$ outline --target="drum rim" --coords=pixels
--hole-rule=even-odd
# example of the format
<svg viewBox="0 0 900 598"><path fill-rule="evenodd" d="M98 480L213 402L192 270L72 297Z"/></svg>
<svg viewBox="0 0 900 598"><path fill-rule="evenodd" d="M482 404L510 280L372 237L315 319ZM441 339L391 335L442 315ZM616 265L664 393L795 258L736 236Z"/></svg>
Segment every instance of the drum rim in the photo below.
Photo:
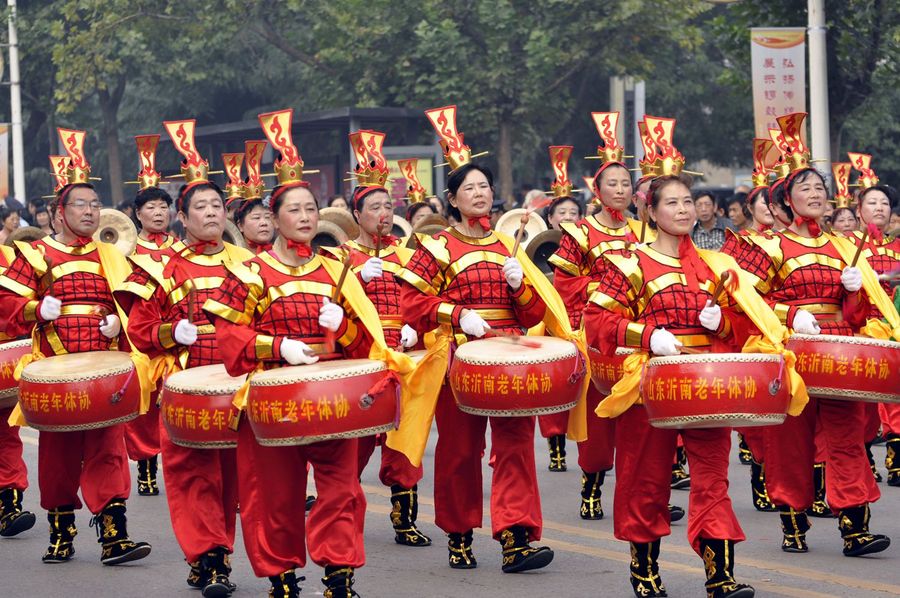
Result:
<svg viewBox="0 0 900 598"><path fill-rule="evenodd" d="M900 393L883 393L875 391L861 391L857 390L831 387L811 386L807 386L807 393L811 396L833 400L847 400L858 402L887 403L896 404L900 403Z"/></svg>
<svg viewBox="0 0 900 598"><path fill-rule="evenodd" d="M475 356L459 355L469 343L469 342L463 344L454 352L453 357L454 361L459 361L467 365L486 366L502 366L535 365L557 362L577 357L578 350L574 343L560 339L556 339L568 344L565 354L538 357L540 354L537 349L530 349L529 351L534 354L524 355L504 355L502 360L495 356Z"/></svg>
<svg viewBox="0 0 900 598"><path fill-rule="evenodd" d="M312 368L304 371L309 372L309 376L298 379L286 379L276 374L284 375L283 370L290 368L300 368L296 370L301 372L308 366L285 366L264 371L250 379L250 388L263 387L284 386L294 384L329 381L373 374L386 373L388 369L385 363L377 360L363 359L359 361L372 363L364 363L345 365L344 368L360 368L362 371L341 371L342 368L335 368L328 372L319 371L318 373ZM350 360L334 360L341 362Z"/></svg>
<svg viewBox="0 0 900 598"><path fill-rule="evenodd" d="M655 427L676 428L688 424L712 421L727 416L727 419L732 420L752 422L759 422L755 425L769 425L783 423L787 417L787 413L779 413L775 412L762 414L742 412L736 412L734 413L723 413L715 414L674 416L654 418L648 418L649 423ZM725 424L718 427L730 427Z"/></svg>
<svg viewBox="0 0 900 598"><path fill-rule="evenodd" d="M842 344L846 344L863 345L897 349L900 348L900 342L894 341L887 339L877 339L870 337L853 335L855 336L832 335L824 334L812 335L793 333L788 340L788 344L792 340L804 342L828 342Z"/></svg>
<svg viewBox="0 0 900 598"><path fill-rule="evenodd" d="M246 375L236 376L230 376L225 368L224 364L211 364L182 369L167 376L162 389L169 390L183 394L208 395L218 395L235 394L246 381ZM172 378L176 378L175 383L178 384L178 378L188 378L187 372L194 374L198 374L197 370L203 368L208 368L209 372L215 371L231 378L231 380L224 381L213 387L207 387L195 389L188 389L181 386L170 386ZM229 385L235 385L234 390L222 390L223 386Z"/></svg>
<svg viewBox="0 0 900 598"><path fill-rule="evenodd" d="M178 440L170 434L170 439L173 444L186 448L197 449L228 449L237 448L238 443L237 439L230 441L221 441L199 442L184 441ZM236 432L233 433L237 436Z"/></svg>
<svg viewBox="0 0 900 598"><path fill-rule="evenodd" d="M600 351L596 348L589 345L588 347L589 353L595 354L602 359L613 359L616 357L626 356L631 355L639 351L639 349L630 347L617 347L615 353L614 357L610 357Z"/></svg>
<svg viewBox="0 0 900 598"><path fill-rule="evenodd" d="M32 339L20 339L6 342L0 344L0 351L28 346L32 345Z"/></svg>
<svg viewBox="0 0 900 598"><path fill-rule="evenodd" d="M178 387L173 387L166 383L162 395L163 401L166 395L170 393L188 396L220 396L224 397L229 396L233 398L243 384L243 382L232 388L224 389L220 387L207 388L203 389L185 389Z"/></svg>
<svg viewBox="0 0 900 598"><path fill-rule="evenodd" d="M50 356L33 361L23 368L20 381L39 383L72 383L83 382L105 378L111 378L132 372L136 368L129 354L118 351L87 351L89 352L69 353ZM66 357L74 355L83 356L94 353L103 354L117 355L116 359L125 359L121 365L111 365L102 371L93 371L84 377L63 379L59 377L59 373L45 374L28 372L36 367L41 367L51 360L60 361Z"/></svg>
<svg viewBox="0 0 900 598"><path fill-rule="evenodd" d="M139 416L139 409L136 408L134 412L130 414L101 422L67 425L46 425L40 424L36 425L28 420L28 412L23 410L23 414L29 427L42 431L57 432L65 432L95 430L116 425L134 420Z"/></svg>
<svg viewBox="0 0 900 598"><path fill-rule="evenodd" d="M677 365L701 363L766 363L770 362L775 363L779 362L783 357L779 354L753 353L707 353L702 355L684 354L672 356L660 356L651 358L646 362L646 367L650 367L666 365Z"/></svg>
<svg viewBox="0 0 900 598"><path fill-rule="evenodd" d="M18 393L18 387L17 385L10 388L0 390L0 400L6 399L14 397L17 397Z"/></svg>
<svg viewBox="0 0 900 598"><path fill-rule="evenodd" d="M391 422L376 426L344 432L340 432L310 436L297 436L281 438L272 438L262 439L254 433L257 442L262 446L272 447L289 446L303 446L319 442L330 440L349 439L363 437L390 431L394 429L394 424ZM261 424L264 425L274 425L272 424Z"/></svg>
<svg viewBox="0 0 900 598"><path fill-rule="evenodd" d="M578 400L561 406L530 408L532 409L510 410L496 410L475 408L461 405L457 399L456 403L458 408L465 413L472 415L499 417L526 417L538 415L546 415L566 411L573 408L578 404Z"/></svg>

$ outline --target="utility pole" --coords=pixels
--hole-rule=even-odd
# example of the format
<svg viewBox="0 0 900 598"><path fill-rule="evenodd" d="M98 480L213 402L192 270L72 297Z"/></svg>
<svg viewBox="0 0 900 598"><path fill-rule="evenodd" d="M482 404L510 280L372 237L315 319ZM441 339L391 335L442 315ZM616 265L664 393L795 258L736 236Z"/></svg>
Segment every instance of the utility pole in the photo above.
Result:
<svg viewBox="0 0 900 598"><path fill-rule="evenodd" d="M812 158L823 162L822 171L828 174L830 179L831 169L828 88L825 17L824 0L808 0L809 79L811 142Z"/></svg>
<svg viewBox="0 0 900 598"><path fill-rule="evenodd" d="M21 96L16 24L16 0L8 0L8 6L10 10L8 19L11 109L12 149L14 190L13 195L25 205L27 201L24 170L24 151Z"/></svg>

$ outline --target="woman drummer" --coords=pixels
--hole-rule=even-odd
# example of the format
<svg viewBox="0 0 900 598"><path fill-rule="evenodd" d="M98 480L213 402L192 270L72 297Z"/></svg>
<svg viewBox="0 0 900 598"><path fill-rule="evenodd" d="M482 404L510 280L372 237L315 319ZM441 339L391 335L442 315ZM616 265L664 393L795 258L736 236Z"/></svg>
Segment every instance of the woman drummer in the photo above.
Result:
<svg viewBox="0 0 900 598"><path fill-rule="evenodd" d="M266 141L245 141L245 152L248 175L244 182L241 194L243 200L234 211L234 222L240 231L246 242L249 250L256 254L272 249L274 232L272 221L272 213L262 202L264 187L260 172L261 158L266 145Z"/></svg>
<svg viewBox="0 0 900 598"><path fill-rule="evenodd" d="M748 326L730 309L711 304L711 291L718 279L698 255L690 236L697 216L688 180L678 177L684 157L672 152L674 172L654 179L647 193L648 209L659 236L651 244L638 246L630 253L605 253L607 265L585 310L584 323L590 345L612 357L617 347L632 347L658 356L679 355L683 346L713 352L732 351L740 347ZM651 427L644 406L633 405L616 418L616 484L614 502L614 530L617 538L631 542L631 583L636 596L666 596L657 564L661 537L670 533L668 507L671 467L679 433L683 439L692 473L688 514L688 535L692 548L703 558L707 573L706 594L712 598L754 596L752 587L735 582L733 574L735 544L746 539L728 497L728 465L731 442L729 428L673 430Z"/></svg>
<svg viewBox="0 0 900 598"><path fill-rule="evenodd" d="M523 268L504 243L490 228L490 212L494 195L492 171L471 161L471 152L455 129L455 105L426 111L440 136L445 155L452 169L448 178L448 200L458 224L430 237L419 235L419 247L401 274L401 308L403 319L421 334L442 326L451 327L457 343L484 337L491 330L515 336L543 321L546 303L524 278ZM488 418L464 413L458 408L446 379L440 389L435 413L438 435L435 457L435 523L449 535L449 567L468 570L478 566L472 550L473 528L482 525L482 462ZM533 548L528 542L540 539L542 520L533 446L535 417L491 418L493 473L491 504L492 536L501 543L503 558L502 571L511 573L544 567L550 563L554 553L547 547Z"/></svg>
<svg viewBox="0 0 900 598"><path fill-rule="evenodd" d="M754 279L756 287L784 323L796 333L810 335L825 334L849 336L865 324L870 308L860 269L850 265L840 250L837 239L823 233L818 222L824 215L828 197L823 177L809 166L809 157L799 133L806 115L801 113L778 118L785 141L783 162L792 169L772 197L775 202L782 201L794 218L789 227L770 236L745 237L748 242L734 245L732 253L737 262ZM838 514L845 556L859 556L885 550L890 544L889 538L868 532L869 504L880 497L864 449L864 403L812 397L801 415L787 418L783 425L767 429L765 454L769 497L780 509L783 534L782 549L787 552L808 552L805 534L810 526L806 512L814 499L813 466L815 454L815 429L818 421L825 438L826 461L829 473L828 504Z"/></svg>
<svg viewBox="0 0 900 598"><path fill-rule="evenodd" d="M291 109L260 115L262 127L281 157L274 162L279 184L271 191L270 202L277 238L271 251L263 252L242 265L232 265L219 291L203 306L214 322L228 373L236 376L262 368L316 363L320 359L338 359L342 357L367 357L371 340L365 327L347 314L341 303L330 302L336 283L324 264L325 258L315 255L310 245L318 226L318 204L303 177L303 163L290 137ZM325 597L334 598L358 596L352 588L354 570L364 565L363 529L366 501L357 476L357 439L330 440L302 446L261 447L249 424L245 421L239 428L238 463L241 517L245 547L256 576L269 578L272 585L269 595L278 598L296 597L301 592L295 570L306 565L307 542L311 560L324 568ZM307 464L312 464L318 496L306 522L305 511ZM329 336L336 340L335 347L326 347Z"/></svg>

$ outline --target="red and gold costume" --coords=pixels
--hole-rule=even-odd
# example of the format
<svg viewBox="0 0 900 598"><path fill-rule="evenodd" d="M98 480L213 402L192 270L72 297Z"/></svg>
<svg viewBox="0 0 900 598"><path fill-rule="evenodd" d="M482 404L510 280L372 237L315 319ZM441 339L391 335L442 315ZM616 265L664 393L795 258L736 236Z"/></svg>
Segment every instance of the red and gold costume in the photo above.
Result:
<svg viewBox="0 0 900 598"><path fill-rule="evenodd" d="M616 426L616 484L614 504L614 530L617 538L637 543L648 543L670 533L668 505L672 462L679 434L683 438L692 474L688 512L688 539L699 554L700 538L742 541L744 536L728 497L728 461L731 442L729 428L674 430L651 427L643 406L634 405L618 416ZM712 276L699 282L699 291L692 291L685 276L693 276L678 259L660 253L649 246L641 245L631 253L605 253L607 265L584 312L584 324L589 344L607 355L613 355L617 347L630 347L649 352L651 335L656 329L665 328L687 347L720 352L733 351L740 347L748 329L744 319L723 303L721 327L714 335L699 325L699 314L710 297L716 282Z"/></svg>
<svg viewBox="0 0 900 598"><path fill-rule="evenodd" d="M419 247L399 276L402 281L400 300L403 320L421 333L442 326L451 327L456 345L471 340L458 328L462 309L476 310L494 330L518 335L543 321L546 305L527 280L514 293L502 274L502 263L510 256L509 239L506 243L493 231L483 238L467 237L450 228L432 237L419 236ZM459 410L446 379L441 387L436 409L438 438L435 456L435 523L447 533L463 533L481 525L483 504L481 488L484 435L489 418L467 414ZM492 534L498 539L501 532L513 526L526 527L531 540L541 537L542 521L533 449L534 417L491 418L493 469L491 500Z"/></svg>
<svg viewBox="0 0 900 598"><path fill-rule="evenodd" d="M12 489L20 493L27 489L28 483L26 465L22 457L23 451L23 446L17 426L10 426L8 420L14 407L0 410L0 491ZM13 249L4 245L0 247L0 276L2 276L14 259L15 255ZM0 320L0 343L4 343L15 339L15 337L4 332L5 321Z"/></svg>
<svg viewBox="0 0 900 598"><path fill-rule="evenodd" d="M135 253L139 255L151 255L156 256L160 253L170 248L177 240L174 236L168 233L152 233L150 239L145 239L139 235L137 239L137 243L135 249Z"/></svg>

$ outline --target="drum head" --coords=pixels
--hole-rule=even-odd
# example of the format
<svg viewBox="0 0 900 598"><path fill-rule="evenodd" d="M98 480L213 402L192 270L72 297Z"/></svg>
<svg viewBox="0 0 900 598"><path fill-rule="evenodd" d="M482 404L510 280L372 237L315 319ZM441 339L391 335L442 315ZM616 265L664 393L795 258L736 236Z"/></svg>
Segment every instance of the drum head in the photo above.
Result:
<svg viewBox="0 0 900 598"><path fill-rule="evenodd" d="M33 362L26 366L22 373L22 378L34 382L50 382L87 380L114 375L130 371L134 367L129 354L117 351L91 351L93 352L74 353L50 357Z"/></svg>
<svg viewBox="0 0 900 598"><path fill-rule="evenodd" d="M386 365L381 361L366 359L346 359L314 363L307 365L283 367L259 373L251 379L251 386L275 386L300 382L310 382L332 380L348 377L386 371Z"/></svg>
<svg viewBox="0 0 900 598"><path fill-rule="evenodd" d="M233 377L228 374L223 364L213 364L215 365L201 366L187 369L170 375L165 382L166 389L187 394L224 394L235 393L243 384L246 378L245 376Z"/></svg>
<svg viewBox="0 0 900 598"><path fill-rule="evenodd" d="M577 352L575 344L569 341L553 337L541 336L527 336L529 342L539 343L540 347L529 347L508 338L492 338L470 341L460 346L455 353L455 358L467 362L486 365L491 364L498 365L544 363L573 357Z"/></svg>

